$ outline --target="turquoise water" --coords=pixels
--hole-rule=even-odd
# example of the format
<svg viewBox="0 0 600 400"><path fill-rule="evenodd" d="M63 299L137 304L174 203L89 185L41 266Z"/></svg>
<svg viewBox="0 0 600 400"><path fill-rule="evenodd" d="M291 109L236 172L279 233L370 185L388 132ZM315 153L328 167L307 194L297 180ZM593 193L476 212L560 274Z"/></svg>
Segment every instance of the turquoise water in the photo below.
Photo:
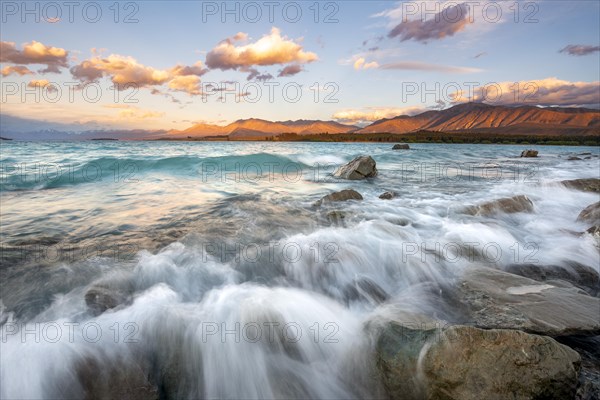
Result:
<svg viewBox="0 0 600 400"><path fill-rule="evenodd" d="M1 397L12 398L19 389L19 398L66 397L61 388L72 384L78 394L71 367L84 355L132 360L134 351L152 355L161 363L175 343L189 350L180 365L185 381L180 391L187 396L250 398L271 397L360 398L375 392L365 382L364 354L370 343L362 327L390 306L451 320L432 293L450 283L463 268L476 264L503 269L512 264L568 265L573 262L599 268L598 242L592 235L579 235L589 227L575 219L581 210L598 199L598 195L570 190L558 183L566 179L600 177L599 148L534 146L541 154L536 160L517 157L526 146L411 144L411 151L392 151L392 144L342 143L104 142L2 142L1 147L1 180L2 250L0 322L23 329L50 322L96 323L107 333L115 322L135 325L136 346L105 334L97 343L64 335L57 343L27 341L3 327ZM247 341L217 340L218 334L202 339L202 323L252 323L273 318L298 325L305 334L298 343L298 355L274 354ZM133 288L130 302L100 315L91 314L83 298L87 289L102 282L117 282ZM534 212L475 217L461 212L467 205L524 194L534 202ZM376 159L379 176L365 181L338 181L330 175L336 167L363 153ZM315 207L314 202L330 192L349 188L359 191L365 200ZM383 307L371 292L361 293L360 279L388 298ZM298 392L286 392L279 381L295 381ZM384 201L377 196L386 191L395 191L396 198ZM56 370L47 361L50 356L62 360ZM24 384L24 370L31 371L36 378ZM569 155L582 154L590 159L567 161ZM476 258L464 249L469 245L475 247ZM338 342L322 341L330 333ZM313 334L318 327L322 335L316 341Z"/></svg>

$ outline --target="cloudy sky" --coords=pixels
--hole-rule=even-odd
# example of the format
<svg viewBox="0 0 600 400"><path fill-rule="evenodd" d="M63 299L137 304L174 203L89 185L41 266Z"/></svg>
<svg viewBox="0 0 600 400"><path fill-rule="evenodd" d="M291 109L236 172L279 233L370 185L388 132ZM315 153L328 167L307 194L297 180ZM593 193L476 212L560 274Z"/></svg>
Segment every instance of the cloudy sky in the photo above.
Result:
<svg viewBox="0 0 600 400"><path fill-rule="evenodd" d="M118 128L183 129L195 123L224 124L251 117L273 120L321 119L361 125L381 118L444 108L468 100L510 105L519 104L599 107L600 99L600 3L595 1L467 1L379 2L375 1L303 2L255 2L146 1L140 2L75 2L73 6L60 2L2 2L2 21L0 54L2 115L65 124L74 129Z"/></svg>

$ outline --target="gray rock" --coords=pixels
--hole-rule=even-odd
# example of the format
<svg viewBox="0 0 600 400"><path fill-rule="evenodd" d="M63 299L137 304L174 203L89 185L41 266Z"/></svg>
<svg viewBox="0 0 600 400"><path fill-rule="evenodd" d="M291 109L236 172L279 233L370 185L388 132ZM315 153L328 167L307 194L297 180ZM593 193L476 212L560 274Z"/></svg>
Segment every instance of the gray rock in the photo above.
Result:
<svg viewBox="0 0 600 400"><path fill-rule="evenodd" d="M571 161L581 160L583 159L575 156L571 156L566 160Z"/></svg>
<svg viewBox="0 0 600 400"><path fill-rule="evenodd" d="M376 162L371 156L359 156L348 163L338 168L333 175L339 178L351 180L358 180L377 176Z"/></svg>
<svg viewBox="0 0 600 400"><path fill-rule="evenodd" d="M392 149L395 150L406 150L410 149L409 145L405 143L401 143L403 144L395 144Z"/></svg>
<svg viewBox="0 0 600 400"><path fill-rule="evenodd" d="M591 192L600 192L600 178L582 178L584 179L567 180L560 182L568 188L582 191Z"/></svg>
<svg viewBox="0 0 600 400"><path fill-rule="evenodd" d="M600 334L600 299L589 295L572 285L563 285L559 287L549 282L544 284L534 280L489 268L470 268L464 271L459 283L460 296L466 307L469 321L475 326L488 329L518 329L523 331L556 337L561 336L576 335L587 336Z"/></svg>
<svg viewBox="0 0 600 400"><path fill-rule="evenodd" d="M593 296L598 296L600 289L600 275L596 270L588 266L574 262L566 262L565 265L551 265L529 264L512 264L506 267L504 271L538 281L544 282L549 281L564 281L580 288Z"/></svg>
<svg viewBox="0 0 600 400"><path fill-rule="evenodd" d="M475 206L470 206L465 209L465 213L473 215L489 216L500 212L505 213L532 212L533 210L533 203L526 195L520 195L509 198L504 198L488 202Z"/></svg>
<svg viewBox="0 0 600 400"><path fill-rule="evenodd" d="M346 189L339 192L330 193L319 200L315 203L315 206L319 206L325 203L346 201L351 200L363 200L362 195L356 191L351 189Z"/></svg>
<svg viewBox="0 0 600 400"><path fill-rule="evenodd" d="M379 336L376 353L378 369L387 393L391 399L413 400L443 400L557 399L574 398L581 359L578 353L550 338L512 330L485 330L464 326L453 326L440 329L411 329L395 323L390 323Z"/></svg>
<svg viewBox="0 0 600 400"><path fill-rule="evenodd" d="M596 223L600 222L600 202L596 202L588 206L583 210L581 212L577 217L577 221Z"/></svg>
<svg viewBox="0 0 600 400"><path fill-rule="evenodd" d="M396 193L389 191L387 191L383 193L379 196L380 199L384 199L387 200L392 199L396 197Z"/></svg>
<svg viewBox="0 0 600 400"><path fill-rule="evenodd" d="M529 150L525 150L521 153L520 157L530 157L530 158L534 157L538 157L538 152L537 150L527 149Z"/></svg>
<svg viewBox="0 0 600 400"><path fill-rule="evenodd" d="M107 279L95 283L89 288L85 294L84 298L89 310L95 315L101 314L107 310L112 309L121 305L129 303L134 290L132 283L130 281L122 279Z"/></svg>

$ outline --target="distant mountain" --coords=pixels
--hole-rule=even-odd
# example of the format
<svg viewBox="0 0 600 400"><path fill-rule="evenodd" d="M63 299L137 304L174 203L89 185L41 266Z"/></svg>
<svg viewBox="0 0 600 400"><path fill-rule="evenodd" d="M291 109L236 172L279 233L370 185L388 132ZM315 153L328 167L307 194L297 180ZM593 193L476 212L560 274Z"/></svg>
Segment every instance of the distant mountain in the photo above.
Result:
<svg viewBox="0 0 600 400"><path fill-rule="evenodd" d="M284 133L294 133L302 135L308 134L327 133L331 134L351 132L359 128L356 126L346 125L333 121L307 120L287 121L271 121L260 119L251 118L238 120L228 125L224 126L205 124L197 124L189 128L182 131L173 130L169 132L169 137L177 138L215 136L227 136L231 139L262 139Z"/></svg>
<svg viewBox="0 0 600 400"><path fill-rule="evenodd" d="M404 115L388 119L379 120L355 132L358 133L407 133L422 130L446 132L480 132L506 134L542 134L551 135L574 134L584 135L600 133L600 110L577 108L543 108L532 106L524 106L514 107L489 105L482 103L465 103L440 111L429 111L413 116Z"/></svg>

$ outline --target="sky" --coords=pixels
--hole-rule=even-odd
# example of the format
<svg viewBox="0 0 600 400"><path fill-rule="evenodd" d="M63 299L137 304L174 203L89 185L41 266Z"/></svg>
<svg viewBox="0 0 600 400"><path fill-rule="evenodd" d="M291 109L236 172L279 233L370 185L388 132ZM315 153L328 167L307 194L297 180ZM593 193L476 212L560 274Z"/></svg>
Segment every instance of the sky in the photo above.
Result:
<svg viewBox="0 0 600 400"><path fill-rule="evenodd" d="M432 109L443 109L465 101L483 101L489 104L592 107L598 108L600 101L600 1L320 1L288 1L225 2L219 1L28 2L2 1L0 12L1 115L25 131L34 129L35 121L72 130L105 129L184 129L198 123L225 125L239 119L256 118L271 120L321 119L359 125L403 114L412 115Z"/></svg>

